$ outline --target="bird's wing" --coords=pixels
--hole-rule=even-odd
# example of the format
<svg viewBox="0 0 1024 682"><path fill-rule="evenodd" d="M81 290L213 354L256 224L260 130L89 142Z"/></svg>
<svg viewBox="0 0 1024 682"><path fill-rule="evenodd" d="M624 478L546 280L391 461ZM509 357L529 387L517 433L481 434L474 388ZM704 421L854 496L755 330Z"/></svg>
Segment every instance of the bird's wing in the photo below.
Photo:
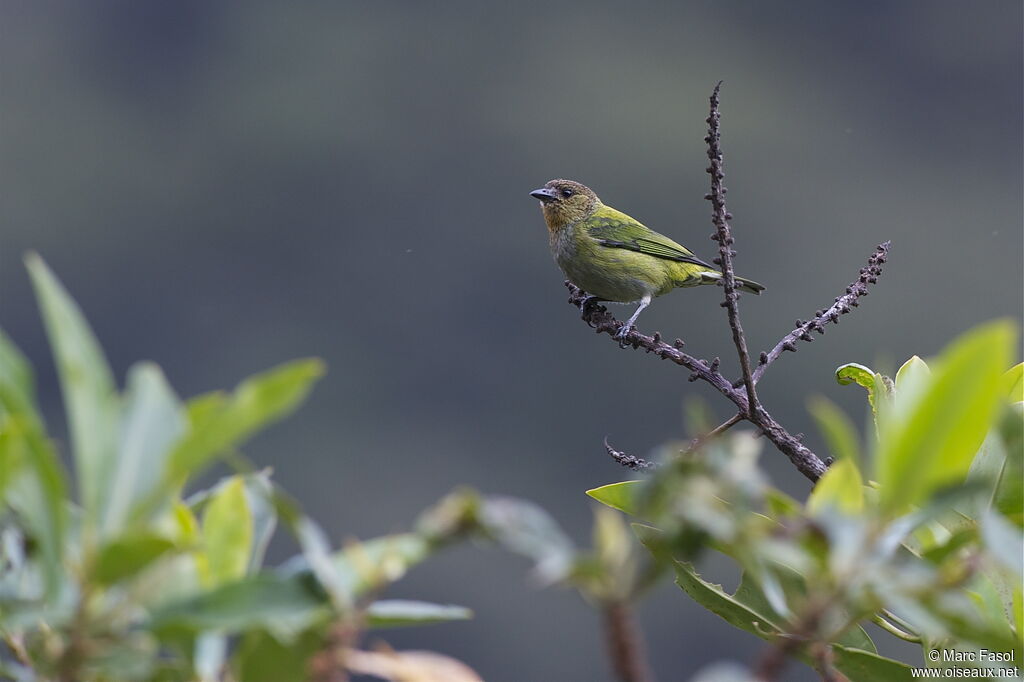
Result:
<svg viewBox="0 0 1024 682"><path fill-rule="evenodd" d="M651 230L631 217L607 206L602 206L588 221L588 233L605 247L627 249L655 257L678 262L689 263L715 270L713 266L701 260L686 248L667 237Z"/></svg>

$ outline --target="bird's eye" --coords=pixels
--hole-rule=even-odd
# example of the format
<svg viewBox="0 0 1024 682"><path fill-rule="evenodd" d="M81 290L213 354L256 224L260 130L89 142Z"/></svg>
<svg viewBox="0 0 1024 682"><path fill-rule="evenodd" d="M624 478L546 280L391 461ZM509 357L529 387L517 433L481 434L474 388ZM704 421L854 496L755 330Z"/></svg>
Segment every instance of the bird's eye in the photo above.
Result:
<svg viewBox="0 0 1024 682"><path fill-rule="evenodd" d="M566 198L570 197L573 195L573 191L570 189L566 188L561 190L561 195Z"/></svg>

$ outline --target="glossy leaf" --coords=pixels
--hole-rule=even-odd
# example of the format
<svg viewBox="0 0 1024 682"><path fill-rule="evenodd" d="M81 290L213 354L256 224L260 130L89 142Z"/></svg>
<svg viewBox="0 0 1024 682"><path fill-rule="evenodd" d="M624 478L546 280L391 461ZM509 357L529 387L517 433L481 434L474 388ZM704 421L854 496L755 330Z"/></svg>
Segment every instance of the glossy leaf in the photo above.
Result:
<svg viewBox="0 0 1024 682"><path fill-rule="evenodd" d="M106 359L83 314L58 280L37 254L30 254L26 260L47 331L63 393L81 501L88 522L94 522L109 498L116 465L118 418L119 402L112 374Z"/></svg>
<svg viewBox="0 0 1024 682"><path fill-rule="evenodd" d="M236 447L258 430L288 415L298 407L308 394L314 381L324 374L323 363L315 358L289 362L268 371L253 376L242 382L230 396L225 398L212 395L203 396L200 401L189 406L189 430L172 451L169 463L169 476L172 481L181 482L205 466L212 458L230 448Z"/></svg>
<svg viewBox="0 0 1024 682"><path fill-rule="evenodd" d="M813 516L821 512L825 507L830 506L848 515L854 515L863 511L864 503L863 481L854 459L846 458L833 463L816 484L808 499L808 511Z"/></svg>
<svg viewBox="0 0 1024 682"><path fill-rule="evenodd" d="M442 605L420 601L400 600L378 600L369 605L365 613L367 627L382 628L422 625L460 620L466 620L472 618L472 611L464 607L451 605Z"/></svg>
<svg viewBox="0 0 1024 682"><path fill-rule="evenodd" d="M875 680L889 682L902 682L916 679L912 673L911 667L901 662L881 656L876 653L834 644L832 648L833 654L833 667L844 674L850 680Z"/></svg>
<svg viewBox="0 0 1024 682"><path fill-rule="evenodd" d="M931 371L927 363L918 356L914 355L903 364L897 372L894 381L896 390L907 389L916 384L921 384L927 381Z"/></svg>
<svg viewBox="0 0 1024 682"><path fill-rule="evenodd" d="M506 549L529 557L535 561L534 572L542 582L553 582L564 579L570 571L575 555L575 549L571 540L548 513L535 504L515 498L495 496L484 499L479 511L479 521L488 534Z"/></svg>
<svg viewBox="0 0 1024 682"><path fill-rule="evenodd" d="M212 630L220 630L228 634L257 629L267 630L284 639L290 639L305 629L324 612L324 603L298 579L265 574L232 582L190 598L169 604L158 610L152 617L151 626L159 630L181 630L196 633Z"/></svg>
<svg viewBox="0 0 1024 682"><path fill-rule="evenodd" d="M109 537L122 529L129 522L131 509L140 501L153 494L167 466L167 460L171 447L184 433L186 426L184 409L159 368L151 363L139 363L129 370L120 427L119 444L111 480L103 506L101 524L103 534ZM170 496L171 492L168 488L166 494Z"/></svg>
<svg viewBox="0 0 1024 682"><path fill-rule="evenodd" d="M684 591L705 608L718 615L735 627L742 629L763 639L773 640L778 634L778 630L764 611L769 609L765 600L761 611L754 605L745 603L735 596L727 594L720 586L706 582L698 575L690 564L683 562L675 562L677 582ZM910 667L897 661L880 656L872 651L834 643L830 646L835 654L833 666L851 680L882 680L898 682L911 679ZM873 647L865 632L848 632L849 637ZM800 655L802 659L810 663L805 655Z"/></svg>
<svg viewBox="0 0 1024 682"><path fill-rule="evenodd" d="M206 559L204 583L212 587L236 580L244 576L249 565L253 539L253 528L252 517L242 477L235 476L222 486L207 504L204 510L202 525L202 540Z"/></svg>
<svg viewBox="0 0 1024 682"><path fill-rule="evenodd" d="M879 420L880 441L877 457L877 477L881 486L880 502L887 511L895 512L920 503L938 488L962 481L977 450L993 422L999 402L999 379L1009 359L1013 333L1010 323L996 322L979 328L966 334L949 346L935 365L927 382L916 391L896 393L891 413Z"/></svg>
<svg viewBox="0 0 1024 682"><path fill-rule="evenodd" d="M695 601L706 609L719 616L734 626L762 638L778 634L778 628L766 614L758 611L725 592L721 586L704 581L689 562L675 561L676 583Z"/></svg>
<svg viewBox="0 0 1024 682"><path fill-rule="evenodd" d="M400 579L413 567L426 559L431 550L430 544L417 534L406 533L380 537L363 542L353 543L331 557L330 562L340 588L351 599L355 599L369 591L381 588Z"/></svg>
<svg viewBox="0 0 1024 682"><path fill-rule="evenodd" d="M38 416L35 404L35 389L32 369L24 355L2 330L0 330L0 414L4 413L24 415L33 414Z"/></svg>
<svg viewBox="0 0 1024 682"><path fill-rule="evenodd" d="M64 571L63 562L68 524L65 473L51 444L41 432L39 420L30 414L9 414L0 414L0 460L11 479L4 492L5 501L20 514L29 533L40 548L47 593L52 599L59 590Z"/></svg>
<svg viewBox="0 0 1024 682"><path fill-rule="evenodd" d="M1024 580L1024 537L1019 529L999 514L988 509L981 518L981 536L988 551L1002 563L1004 567L1012 571L1018 581Z"/></svg>
<svg viewBox="0 0 1024 682"><path fill-rule="evenodd" d="M143 531L122 536L102 547L97 556L92 571L92 578L100 585L108 586L130 577L134 576L149 566L155 561L175 548L175 543L165 536L148 531Z"/></svg>
<svg viewBox="0 0 1024 682"><path fill-rule="evenodd" d="M1004 395L1012 402L1019 402L1024 401L1024 363L1019 363L1003 374L1001 378L1001 389Z"/></svg>
<svg viewBox="0 0 1024 682"><path fill-rule="evenodd" d="M639 480L631 480L606 485L585 491L587 495L607 506L629 514L635 514L635 507L636 495L645 481Z"/></svg>
<svg viewBox="0 0 1024 682"><path fill-rule="evenodd" d="M252 631L245 635L234 658L234 664L237 679L247 682L305 682L310 678L307 672L308 660L322 647L324 634L315 628L303 632L292 640L283 643L269 633L263 630Z"/></svg>

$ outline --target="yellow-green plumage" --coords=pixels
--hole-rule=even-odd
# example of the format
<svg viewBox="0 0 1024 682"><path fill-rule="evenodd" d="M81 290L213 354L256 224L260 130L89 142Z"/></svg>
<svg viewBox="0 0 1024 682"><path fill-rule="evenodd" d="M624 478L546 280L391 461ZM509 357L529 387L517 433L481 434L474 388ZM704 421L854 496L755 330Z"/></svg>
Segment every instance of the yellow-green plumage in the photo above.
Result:
<svg viewBox="0 0 1024 682"><path fill-rule="evenodd" d="M621 333L625 334L651 300L676 288L716 283L722 274L713 266L701 260L680 244L650 229L624 213L603 204L594 192L580 183L561 179L552 181L530 194L540 200L549 232L550 246L556 261L570 281L601 300L625 303L639 301L640 305ZM738 288L758 295L764 288L761 284L742 278L736 278Z"/></svg>

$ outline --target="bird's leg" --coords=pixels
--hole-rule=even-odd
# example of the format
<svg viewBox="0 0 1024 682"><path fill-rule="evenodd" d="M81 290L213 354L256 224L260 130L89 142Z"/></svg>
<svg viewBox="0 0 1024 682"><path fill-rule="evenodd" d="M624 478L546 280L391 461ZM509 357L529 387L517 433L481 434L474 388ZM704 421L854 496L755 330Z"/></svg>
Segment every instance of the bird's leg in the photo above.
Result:
<svg viewBox="0 0 1024 682"><path fill-rule="evenodd" d="M622 326L615 336L615 337L621 341L629 332L632 328L639 315L651 302L652 298L650 294L645 294L641 300L636 310L626 323Z"/></svg>

